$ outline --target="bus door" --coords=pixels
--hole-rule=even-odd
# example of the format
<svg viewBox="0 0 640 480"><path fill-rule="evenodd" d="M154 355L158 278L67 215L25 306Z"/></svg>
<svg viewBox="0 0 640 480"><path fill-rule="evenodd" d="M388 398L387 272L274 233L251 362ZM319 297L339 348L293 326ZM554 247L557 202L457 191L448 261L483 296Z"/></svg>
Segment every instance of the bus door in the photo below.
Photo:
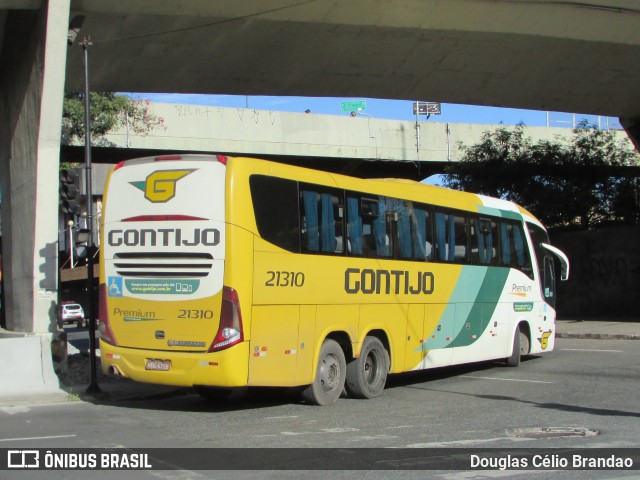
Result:
<svg viewBox="0 0 640 480"><path fill-rule="evenodd" d="M546 303L555 309L555 300L556 296L555 291L555 278L553 258L550 256L545 256L544 259L542 284L543 296Z"/></svg>
<svg viewBox="0 0 640 480"><path fill-rule="evenodd" d="M559 260L561 268L560 279L565 282L569 277L569 261L567 257L562 251L557 248L545 243L541 243L540 245L545 252L542 276L542 281L543 295L545 302L555 309L555 300L556 290L554 264L554 257Z"/></svg>

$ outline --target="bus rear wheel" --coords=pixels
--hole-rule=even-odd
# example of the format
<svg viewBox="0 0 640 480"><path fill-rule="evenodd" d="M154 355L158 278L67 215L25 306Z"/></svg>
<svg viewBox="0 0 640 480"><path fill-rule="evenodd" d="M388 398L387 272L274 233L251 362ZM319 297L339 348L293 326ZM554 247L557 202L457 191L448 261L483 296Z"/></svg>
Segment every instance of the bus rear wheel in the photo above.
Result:
<svg viewBox="0 0 640 480"><path fill-rule="evenodd" d="M341 396L345 382L346 362L343 350L337 342L331 339L326 339L321 348L314 382L305 389L302 394L304 399L309 403L322 406L334 403Z"/></svg>
<svg viewBox="0 0 640 480"><path fill-rule="evenodd" d="M380 395L384 389L390 364L389 354L382 343L378 338L371 336L367 336L364 341L361 352L359 357L351 361L347 366L347 371L345 388L350 396L357 398L364 398L369 399L374 398Z"/></svg>

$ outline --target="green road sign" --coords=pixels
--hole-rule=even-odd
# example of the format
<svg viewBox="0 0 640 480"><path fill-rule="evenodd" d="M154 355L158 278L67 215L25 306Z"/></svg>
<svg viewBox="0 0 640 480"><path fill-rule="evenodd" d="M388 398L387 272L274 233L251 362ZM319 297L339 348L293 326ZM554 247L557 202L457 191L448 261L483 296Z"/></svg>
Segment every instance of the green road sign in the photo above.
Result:
<svg viewBox="0 0 640 480"><path fill-rule="evenodd" d="M361 111L366 110L366 100L360 100L358 101L353 101L341 102L341 111L346 112Z"/></svg>

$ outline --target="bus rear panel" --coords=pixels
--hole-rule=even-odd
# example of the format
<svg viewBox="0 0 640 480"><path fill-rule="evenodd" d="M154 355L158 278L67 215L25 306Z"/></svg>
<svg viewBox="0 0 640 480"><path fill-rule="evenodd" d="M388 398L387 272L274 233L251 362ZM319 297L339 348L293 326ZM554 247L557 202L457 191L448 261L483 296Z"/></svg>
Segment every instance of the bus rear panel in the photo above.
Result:
<svg viewBox="0 0 640 480"><path fill-rule="evenodd" d="M114 169L108 182L108 195L103 209L100 302L100 325L103 371L143 382L188 386L199 385L239 386L247 383L246 365L248 353L244 347L238 292L224 285L226 228L225 224L226 184L225 157L184 156L147 158L123 162Z"/></svg>

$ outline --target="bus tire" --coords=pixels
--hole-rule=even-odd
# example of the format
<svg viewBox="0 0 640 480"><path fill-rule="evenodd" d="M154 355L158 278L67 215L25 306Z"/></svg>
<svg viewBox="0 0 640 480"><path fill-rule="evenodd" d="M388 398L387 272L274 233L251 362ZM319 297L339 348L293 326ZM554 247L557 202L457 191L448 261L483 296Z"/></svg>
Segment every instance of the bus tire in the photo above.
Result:
<svg viewBox="0 0 640 480"><path fill-rule="evenodd" d="M322 406L334 403L340 396L344 388L346 371L346 362L344 352L338 343L331 339L326 339L323 343L320 351L316 373L314 382L305 389L302 393L304 400L309 403Z"/></svg>
<svg viewBox="0 0 640 480"><path fill-rule="evenodd" d="M506 365L509 367L518 367L521 362L521 358L525 355L529 353L529 340L526 334L522 332L519 325L518 326L515 331L514 335L514 339L512 351L511 356L506 359Z"/></svg>
<svg viewBox="0 0 640 480"><path fill-rule="evenodd" d="M347 365L346 382L345 387L350 396L357 398L364 398L369 399L374 398L380 395L384 389L390 364L389 354L382 343L378 338L371 336L367 336L364 341L361 352L359 357L354 359Z"/></svg>

